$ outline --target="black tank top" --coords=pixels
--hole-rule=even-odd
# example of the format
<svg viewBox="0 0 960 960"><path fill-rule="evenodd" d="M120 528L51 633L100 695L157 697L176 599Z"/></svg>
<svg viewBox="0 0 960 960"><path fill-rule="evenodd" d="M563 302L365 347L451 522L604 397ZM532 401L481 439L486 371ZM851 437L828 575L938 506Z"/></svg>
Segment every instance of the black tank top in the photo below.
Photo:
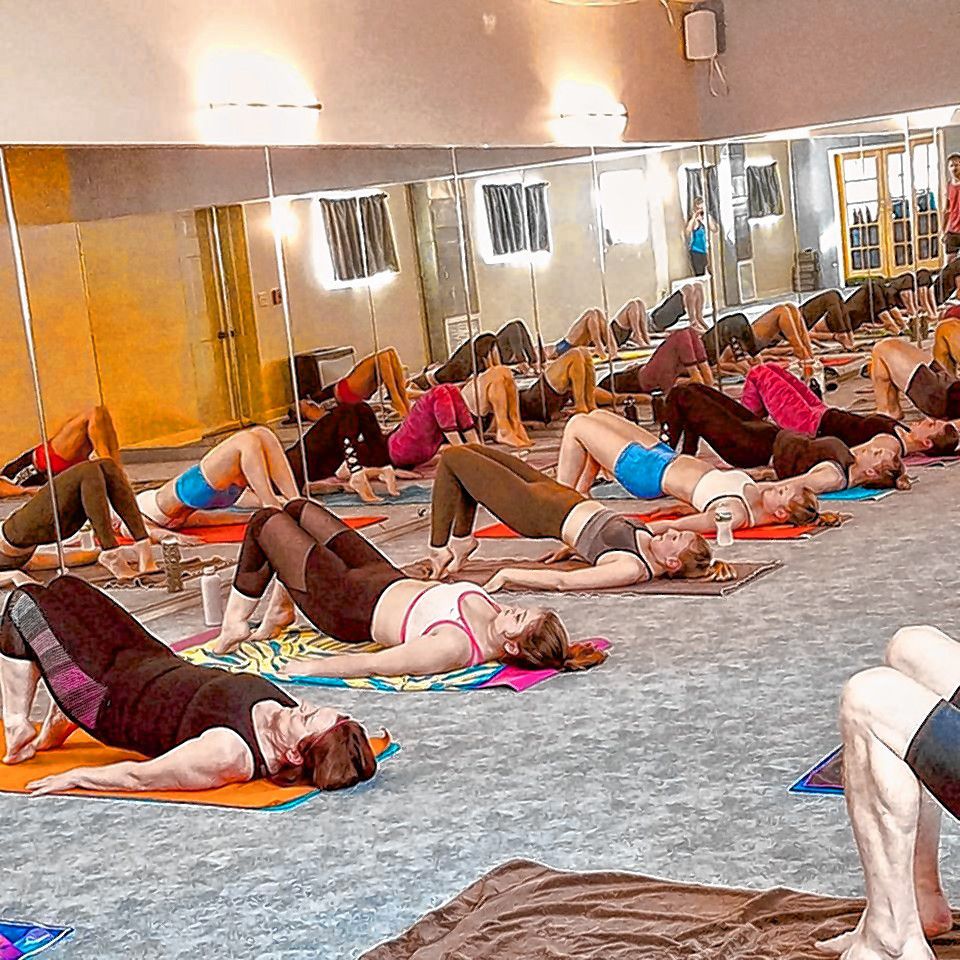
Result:
<svg viewBox="0 0 960 960"><path fill-rule="evenodd" d="M575 544L576 551L590 563L595 564L600 557L606 553L614 551L626 552L638 557L648 571L649 577L653 580L653 572L648 562L640 552L636 536L637 532L653 533L642 523L629 518L612 510L605 509L598 512L587 521Z"/></svg>
<svg viewBox="0 0 960 960"><path fill-rule="evenodd" d="M297 703L267 680L249 674L231 674L218 668L203 667L183 662L173 663L165 657L131 662L134 658L122 652L104 679L110 693L97 725L97 736L112 746L136 751L150 757L159 756L213 728L227 728L237 733L250 749L254 762L255 778L266 775L266 765L255 734L251 712L254 705L267 699L292 708Z"/></svg>
<svg viewBox="0 0 960 960"><path fill-rule="evenodd" d="M785 479L800 476L818 464L824 462L832 462L838 465L848 486L849 482L849 470L855 461L853 454L843 442L833 437L813 439L793 431L781 430L774 441L772 464L778 478Z"/></svg>

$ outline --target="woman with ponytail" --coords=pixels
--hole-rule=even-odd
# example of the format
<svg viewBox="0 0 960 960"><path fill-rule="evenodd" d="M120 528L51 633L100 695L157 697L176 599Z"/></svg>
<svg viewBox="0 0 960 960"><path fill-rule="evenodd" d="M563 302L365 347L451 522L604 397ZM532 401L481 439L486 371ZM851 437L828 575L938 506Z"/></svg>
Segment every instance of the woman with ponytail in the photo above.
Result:
<svg viewBox="0 0 960 960"><path fill-rule="evenodd" d="M318 504L297 499L282 509L259 510L248 525L220 634L212 644L218 653L230 652L246 639L268 640L294 621L297 609L321 632L348 644L379 644L383 650L288 662L284 676L364 677L374 675L420 675L446 672L497 660L533 668L580 669L603 661L602 651L571 643L560 619L547 609L497 605L484 589L470 583L435 583L407 577L362 536ZM253 634L248 622L273 579L277 579L260 627Z"/></svg>

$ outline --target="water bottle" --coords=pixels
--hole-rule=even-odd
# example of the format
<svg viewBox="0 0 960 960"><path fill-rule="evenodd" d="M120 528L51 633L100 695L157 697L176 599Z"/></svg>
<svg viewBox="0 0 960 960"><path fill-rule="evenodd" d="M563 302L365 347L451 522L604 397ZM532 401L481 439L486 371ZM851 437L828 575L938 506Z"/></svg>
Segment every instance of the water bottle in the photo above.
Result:
<svg viewBox="0 0 960 960"><path fill-rule="evenodd" d="M179 545L173 537L167 537L161 543L161 557L166 579L166 588L169 593L183 592L181 556Z"/></svg>
<svg viewBox="0 0 960 960"><path fill-rule="evenodd" d="M93 531L91 525L88 523L81 528L80 535L80 545L82 550L87 551L93 551L96 547L96 543Z"/></svg>
<svg viewBox="0 0 960 960"><path fill-rule="evenodd" d="M819 394L821 398L825 396L827 392L825 369L822 362L819 358L815 358L812 364L811 379L819 385Z"/></svg>
<svg viewBox="0 0 960 960"><path fill-rule="evenodd" d="M222 623L223 609L221 584L214 566L204 566L200 582L200 587L204 624L209 627L218 626Z"/></svg>
<svg viewBox="0 0 960 960"><path fill-rule="evenodd" d="M636 403L632 396L628 396L625 400L623 406L623 414L624 418L633 423L639 423L639 416Z"/></svg>
<svg viewBox="0 0 960 960"><path fill-rule="evenodd" d="M733 545L734 541L732 522L732 515L728 510L722 509L718 509L715 513L716 535L716 543L718 547L728 547Z"/></svg>

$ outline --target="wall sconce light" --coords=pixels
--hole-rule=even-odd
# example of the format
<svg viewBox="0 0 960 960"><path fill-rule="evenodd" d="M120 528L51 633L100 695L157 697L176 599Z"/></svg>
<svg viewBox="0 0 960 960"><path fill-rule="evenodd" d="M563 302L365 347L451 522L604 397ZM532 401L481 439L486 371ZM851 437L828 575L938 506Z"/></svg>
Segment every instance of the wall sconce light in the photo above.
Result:
<svg viewBox="0 0 960 960"><path fill-rule="evenodd" d="M255 108L278 109L309 110L321 111L323 108L321 103L305 104L281 103L249 102L220 102L207 104L210 109L231 108Z"/></svg>

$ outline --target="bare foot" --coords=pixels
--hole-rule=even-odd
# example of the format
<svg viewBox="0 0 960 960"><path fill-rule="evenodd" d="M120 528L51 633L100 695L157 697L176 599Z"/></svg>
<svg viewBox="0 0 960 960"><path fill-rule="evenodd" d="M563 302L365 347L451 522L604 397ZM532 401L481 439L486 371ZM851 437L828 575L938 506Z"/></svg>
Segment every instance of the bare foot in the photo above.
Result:
<svg viewBox="0 0 960 960"><path fill-rule="evenodd" d="M468 559L479 547L479 543L473 536L462 538L451 538L448 547L453 557L453 561L447 567L446 571L447 575L455 573L461 569Z"/></svg>
<svg viewBox="0 0 960 960"><path fill-rule="evenodd" d="M429 569L428 578L434 580L439 580L443 577L450 565L454 560L454 554L448 545L443 547L430 547L428 559Z"/></svg>
<svg viewBox="0 0 960 960"><path fill-rule="evenodd" d="M148 540L136 542L134 547L137 560L137 568L139 573L150 573L159 571L159 567L154 556L151 542Z"/></svg>
<svg viewBox="0 0 960 960"><path fill-rule="evenodd" d="M274 600L271 604L258 628L251 635L252 641L264 641L272 639L280 635L282 631L295 622L296 618L296 610L292 602L285 598L280 601Z"/></svg>
<svg viewBox="0 0 960 960"><path fill-rule="evenodd" d="M137 577L137 571L129 564L124 555L121 548L101 551L97 558L97 562L104 566L117 580L128 580Z"/></svg>
<svg viewBox="0 0 960 960"><path fill-rule="evenodd" d="M585 414L591 412L592 408L586 404L581 405L575 405L573 408L573 414Z"/></svg>
<svg viewBox="0 0 960 960"><path fill-rule="evenodd" d="M377 503L382 502L382 499L374 494L365 472L361 470L351 474L346 486L357 494L364 503Z"/></svg>
<svg viewBox="0 0 960 960"><path fill-rule="evenodd" d="M78 726L64 715L57 705L53 703L36 738L35 745L37 751L41 751L55 749L62 745Z"/></svg>
<svg viewBox="0 0 960 960"><path fill-rule="evenodd" d="M842 955L858 938L862 927L864 923L864 917L862 914L858 925L853 929L830 939L815 942L815 949L820 952L827 955L838 956Z"/></svg>
<svg viewBox="0 0 960 960"><path fill-rule="evenodd" d="M36 732L32 723L23 718L9 726L5 725L4 731L7 750L1 761L5 764L11 765L31 759L36 754Z"/></svg>
<svg viewBox="0 0 960 960"><path fill-rule="evenodd" d="M953 929L953 920L951 907L942 890L927 891L917 887L916 892L918 907L924 934L929 940L942 935Z"/></svg>
<svg viewBox="0 0 960 960"><path fill-rule="evenodd" d="M886 947L883 943L865 935L860 935L842 955L842 960L935 960L935 955L922 935L918 935L896 945L894 948Z"/></svg>
<svg viewBox="0 0 960 960"><path fill-rule="evenodd" d="M211 642L211 647L214 653L221 654L226 654L231 652L244 641L249 640L252 634L248 622L244 621L240 623L222 623L221 631Z"/></svg>
<svg viewBox="0 0 960 960"><path fill-rule="evenodd" d="M398 485L396 472L393 467L387 466L380 471L380 478L385 485L389 495L395 497L400 496L400 491Z"/></svg>

